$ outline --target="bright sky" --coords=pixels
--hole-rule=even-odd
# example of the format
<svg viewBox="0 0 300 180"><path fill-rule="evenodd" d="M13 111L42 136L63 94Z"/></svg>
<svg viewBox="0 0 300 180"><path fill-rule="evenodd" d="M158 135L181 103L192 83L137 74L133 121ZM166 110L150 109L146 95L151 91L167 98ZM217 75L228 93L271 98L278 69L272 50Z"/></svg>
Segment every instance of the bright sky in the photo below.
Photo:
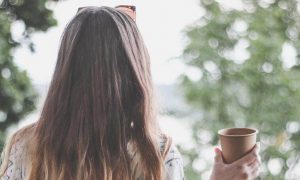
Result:
<svg viewBox="0 0 300 180"><path fill-rule="evenodd" d="M132 4L137 6L137 24L140 30L150 54L152 65L153 79L156 84L170 84L174 83L181 72L185 71L185 67L177 60L171 60L180 55L184 46L183 41L183 35L182 31L187 25L192 23L200 17L203 13L198 4L198 0L186 0L182 1L166 0L162 1L156 0L147 1L123 0L102 0L101 2L98 0L68 0L58 3L50 3L46 5L53 10L55 17L58 21L58 26L51 28L45 33L41 32L34 35L32 39L36 46L36 53L32 54L27 47L18 48L15 52L15 61L19 67L26 70L33 81L34 84L49 84L55 66L59 45L59 40L64 28L67 23L75 14L78 7L85 6L115 6L121 4ZM16 22L12 28L14 40L20 38L24 28L23 22Z"/></svg>

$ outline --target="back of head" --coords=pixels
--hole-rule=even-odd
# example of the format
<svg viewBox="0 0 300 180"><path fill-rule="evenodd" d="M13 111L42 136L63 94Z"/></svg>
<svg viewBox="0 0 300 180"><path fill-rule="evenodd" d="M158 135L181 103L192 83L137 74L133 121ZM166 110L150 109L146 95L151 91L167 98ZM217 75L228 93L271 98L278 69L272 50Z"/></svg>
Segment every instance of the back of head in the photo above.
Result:
<svg viewBox="0 0 300 180"><path fill-rule="evenodd" d="M156 140L158 133L155 120L155 114L153 103L152 87L149 56L135 22L127 15L120 11L109 7L88 7L79 11L66 27L62 37L56 67L40 119L37 123L31 143L32 151L32 165L29 179L33 180L42 179L48 180L87 179L121 180L134 179L134 173L130 167L131 159L127 151L129 142L137 150L139 155L144 179L162 179L162 161Z"/></svg>

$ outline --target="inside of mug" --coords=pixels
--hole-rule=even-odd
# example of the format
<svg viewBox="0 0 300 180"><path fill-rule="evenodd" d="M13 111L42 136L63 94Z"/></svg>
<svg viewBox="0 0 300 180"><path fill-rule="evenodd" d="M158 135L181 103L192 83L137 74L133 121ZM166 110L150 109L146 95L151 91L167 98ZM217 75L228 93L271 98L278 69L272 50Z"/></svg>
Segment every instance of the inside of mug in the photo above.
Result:
<svg viewBox="0 0 300 180"><path fill-rule="evenodd" d="M257 131L256 129L246 128L230 128L228 129L224 129L219 131L220 136L221 135L226 135L224 136L229 135L229 136L232 135L234 136L239 135L250 135L256 133Z"/></svg>

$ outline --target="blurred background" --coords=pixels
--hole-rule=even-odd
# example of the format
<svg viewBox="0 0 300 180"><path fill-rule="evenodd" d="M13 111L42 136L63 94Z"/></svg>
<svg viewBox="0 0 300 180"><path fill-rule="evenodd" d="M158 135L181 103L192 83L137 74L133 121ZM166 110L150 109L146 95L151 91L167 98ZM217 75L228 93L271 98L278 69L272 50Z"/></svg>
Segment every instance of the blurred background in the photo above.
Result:
<svg viewBox="0 0 300 180"><path fill-rule="evenodd" d="M213 160L213 147L218 146L217 130L228 127L252 127L258 129L263 164L261 170L262 179L279 180L283 179L292 180L300 179L300 44L299 40L300 26L300 2L296 0L236 0L232 1L220 0L166 0L162 1L90 0L81 1L77 0L0 0L0 151L2 150L6 137L23 126L38 120L54 69L61 35L66 24L76 13L78 6L115 6L121 4L132 4L137 6L137 23L150 53L157 98L160 105L160 116L159 121L163 131L170 135L179 148L184 158L186 179L190 180L209 179Z"/></svg>

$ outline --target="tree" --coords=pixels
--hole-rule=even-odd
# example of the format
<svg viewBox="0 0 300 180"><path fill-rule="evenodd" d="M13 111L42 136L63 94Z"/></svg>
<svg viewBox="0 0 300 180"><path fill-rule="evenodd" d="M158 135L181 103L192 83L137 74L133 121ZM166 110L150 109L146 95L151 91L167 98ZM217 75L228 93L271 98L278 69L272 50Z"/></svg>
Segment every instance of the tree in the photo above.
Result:
<svg viewBox="0 0 300 180"><path fill-rule="evenodd" d="M200 4L205 13L195 24L188 26L185 30L187 41L182 57L186 65L197 69L200 79L196 80L183 73L180 79L180 83L186 99L189 104L200 113L193 127L193 137L197 145L192 153L187 153L186 157L190 160L187 171L189 179L199 179L200 174L207 171L210 167L197 172L192 165L196 160L204 159L196 154L206 145L200 142L206 141L216 146L218 142L217 130L227 127L253 127L259 129L259 139L262 145L262 150L261 154L263 162L262 169L262 179L295 179L294 168L299 163L300 155L300 85L299 52L300 16L297 7L299 3L295 0L243 0L243 9L237 9L229 8L218 2L211 0L201 0ZM280 172L276 172L271 168L274 163L279 165Z"/></svg>
<svg viewBox="0 0 300 180"><path fill-rule="evenodd" d="M25 117L29 113L35 109L35 103L37 99L37 93L33 87L26 71L21 70L14 64L12 50L19 47L22 44L27 44L31 51L34 52L34 45L31 40L31 35L37 31L45 31L50 27L55 26L57 23L53 16L53 12L46 8L46 0L4 0L0 6L0 131L2 143L3 143L5 130L10 126L17 123ZM25 30L23 33L23 39L19 40L12 39L11 28L12 24L16 21L23 21L25 25ZM0 144L0 150L2 149Z"/></svg>

